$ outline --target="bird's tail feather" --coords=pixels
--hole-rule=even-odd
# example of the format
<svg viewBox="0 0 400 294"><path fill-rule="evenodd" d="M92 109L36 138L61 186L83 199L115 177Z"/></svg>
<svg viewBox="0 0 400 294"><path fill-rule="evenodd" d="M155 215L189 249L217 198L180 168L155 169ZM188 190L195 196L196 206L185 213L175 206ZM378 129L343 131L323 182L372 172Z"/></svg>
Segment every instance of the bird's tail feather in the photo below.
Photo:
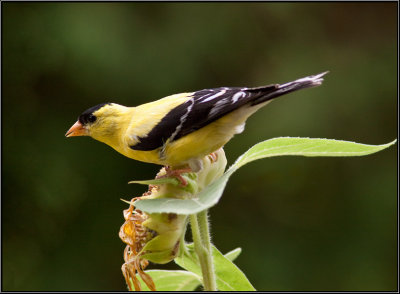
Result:
<svg viewBox="0 0 400 294"><path fill-rule="evenodd" d="M257 98L251 102L251 105L256 105L262 103L280 96L297 90L318 86L322 84L323 80L323 76L329 72L327 71L322 73L298 79L294 81L283 84L278 84L260 87L248 89L247 91L256 92L261 92L262 94Z"/></svg>

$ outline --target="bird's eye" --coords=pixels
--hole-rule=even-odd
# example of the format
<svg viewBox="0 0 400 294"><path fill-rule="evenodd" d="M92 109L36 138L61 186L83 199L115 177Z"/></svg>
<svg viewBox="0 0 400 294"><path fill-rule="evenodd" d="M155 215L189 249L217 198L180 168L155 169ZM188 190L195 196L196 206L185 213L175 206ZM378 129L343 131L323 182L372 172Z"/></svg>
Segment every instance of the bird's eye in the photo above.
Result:
<svg viewBox="0 0 400 294"><path fill-rule="evenodd" d="M92 122L96 121L96 116L95 116L92 114L88 116L88 120L90 123L94 123Z"/></svg>

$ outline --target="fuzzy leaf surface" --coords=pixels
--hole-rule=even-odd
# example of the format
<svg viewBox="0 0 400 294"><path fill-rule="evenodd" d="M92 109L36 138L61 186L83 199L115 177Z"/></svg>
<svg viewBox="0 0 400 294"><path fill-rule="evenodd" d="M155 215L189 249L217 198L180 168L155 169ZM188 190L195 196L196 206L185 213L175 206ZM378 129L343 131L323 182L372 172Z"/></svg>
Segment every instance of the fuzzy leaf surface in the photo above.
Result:
<svg viewBox="0 0 400 294"><path fill-rule="evenodd" d="M395 143L396 140L386 144L378 145L370 145L347 141L329 139L311 138L280 137L267 140L259 143L255 145L242 155L237 160L231 168L236 169L252 161L268 157L279 156L295 156L293 155L312 157L338 157L361 156L372 154L387 148Z"/></svg>

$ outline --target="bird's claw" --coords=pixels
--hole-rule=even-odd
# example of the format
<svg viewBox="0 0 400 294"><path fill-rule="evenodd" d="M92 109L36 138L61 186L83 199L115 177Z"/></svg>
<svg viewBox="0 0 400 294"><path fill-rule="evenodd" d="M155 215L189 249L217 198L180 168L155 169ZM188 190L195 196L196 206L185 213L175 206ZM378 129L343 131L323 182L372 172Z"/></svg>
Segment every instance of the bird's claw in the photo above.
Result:
<svg viewBox="0 0 400 294"><path fill-rule="evenodd" d="M218 160L218 156L217 152L213 152L208 155L208 156L211 162L212 163L216 162Z"/></svg>
<svg viewBox="0 0 400 294"><path fill-rule="evenodd" d="M185 168L173 170L170 166L165 166L165 168L166 174L161 176L157 176L157 178L173 177L177 178L180 183L181 186L184 187L188 185L188 184L187 180L181 175L184 173L192 172L191 168Z"/></svg>
<svg viewBox="0 0 400 294"><path fill-rule="evenodd" d="M192 168L189 167L185 168L173 169L169 166L165 166L165 175L155 177L158 179L161 178L169 177L173 177L177 178L183 188L184 187L188 185L188 184L187 180L183 177L182 176L183 173L186 173L193 172ZM209 160L210 158L211 163L214 163L218 161L218 156L217 152L213 152L208 155Z"/></svg>

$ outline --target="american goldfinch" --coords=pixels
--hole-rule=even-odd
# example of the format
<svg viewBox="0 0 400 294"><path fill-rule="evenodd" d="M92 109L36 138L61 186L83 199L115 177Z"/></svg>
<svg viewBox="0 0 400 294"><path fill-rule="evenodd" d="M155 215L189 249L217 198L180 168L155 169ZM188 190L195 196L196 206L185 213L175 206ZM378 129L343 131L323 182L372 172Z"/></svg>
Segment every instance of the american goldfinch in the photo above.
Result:
<svg viewBox="0 0 400 294"><path fill-rule="evenodd" d="M222 87L172 95L153 102L148 103L135 107L128 107L113 103L103 103L88 109L79 116L78 121L66 132L66 137L81 136L89 136L110 146L120 153L132 159L167 166L172 170L183 170L196 172L202 169L201 159L205 156L216 151L227 143L234 135L242 132L248 117L277 97L298 90L320 85L326 72L306 77L283 84L273 84L254 88L238 87Z"/></svg>

